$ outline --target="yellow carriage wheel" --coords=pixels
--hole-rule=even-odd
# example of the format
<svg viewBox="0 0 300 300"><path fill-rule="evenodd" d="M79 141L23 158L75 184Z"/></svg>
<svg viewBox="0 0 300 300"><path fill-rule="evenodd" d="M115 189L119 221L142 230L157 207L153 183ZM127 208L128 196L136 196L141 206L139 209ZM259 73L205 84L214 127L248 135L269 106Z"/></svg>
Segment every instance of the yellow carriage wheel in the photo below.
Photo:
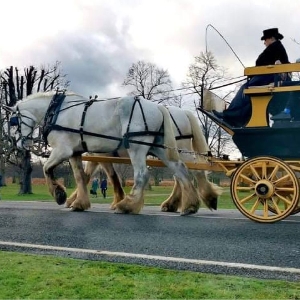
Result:
<svg viewBox="0 0 300 300"><path fill-rule="evenodd" d="M300 199L298 199L298 204L295 208L290 214L290 215L294 215L299 213L300 211ZM269 210L274 213L276 213L276 210L271 206L269 206ZM286 197L289 197L287 198L292 199L293 195L291 195L288 193L287 192Z"/></svg>
<svg viewBox="0 0 300 300"><path fill-rule="evenodd" d="M239 167L234 174L231 183L231 195L236 206L245 216L254 221L265 223L272 223L284 219L295 211L299 202L299 182L294 172L286 163L279 159L272 157L257 157L248 160Z"/></svg>

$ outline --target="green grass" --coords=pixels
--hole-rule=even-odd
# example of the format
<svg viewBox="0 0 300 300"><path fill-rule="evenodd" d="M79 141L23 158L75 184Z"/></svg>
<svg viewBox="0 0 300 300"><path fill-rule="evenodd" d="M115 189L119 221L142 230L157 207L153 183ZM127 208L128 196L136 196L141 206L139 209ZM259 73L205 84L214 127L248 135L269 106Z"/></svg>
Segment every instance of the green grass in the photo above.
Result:
<svg viewBox="0 0 300 300"><path fill-rule="evenodd" d="M269 280L261 280L231 276L204 274L186 271L177 271L131 265L74 259L58 258L50 256L38 256L27 254L13 253L1 251L0 256L0 299L133 299L262 299L300 299L300 286L298 282L292 282Z"/></svg>
<svg viewBox="0 0 300 300"><path fill-rule="evenodd" d="M197 273L184 271L176 271L130 265L73 259L59 258L48 256L15 253L0 251L0 299L117 299L173 299L177 298L194 299L300 299L300 285L296 282L292 282L269 280L262 280L250 278ZM50 195L45 185L33 185L33 195L18 195L19 186L15 183L1 188L2 199L6 200L35 201L54 201ZM146 191L146 204L158 205L170 194L172 187L153 187L152 191ZM234 208L228 189L224 189L224 193L220 198L219 207L226 208ZM101 197L97 199L91 198L92 203L110 203L112 199L108 198L105 202ZM112 189L108 188L108 197L112 197ZM131 188L125 187L127 193ZM74 190L70 188L68 195Z"/></svg>
<svg viewBox="0 0 300 300"><path fill-rule="evenodd" d="M53 197L50 194L46 185L32 185L33 194L18 195L19 189L19 184L9 184L6 186L1 188L0 192L2 200L27 201L54 201ZM145 194L145 205L159 205L165 200L166 200L171 193L173 186L152 186L152 190L147 190ZM235 208L235 207L231 198L229 188L224 188L223 194L219 197L218 206L219 209L231 209ZM111 203L113 195L112 187L109 187L107 191L107 199L103 199L99 190L97 198L90 197L91 203ZM74 191L73 187L72 189L67 189L67 194L70 195ZM125 192L129 194L131 187L125 187Z"/></svg>

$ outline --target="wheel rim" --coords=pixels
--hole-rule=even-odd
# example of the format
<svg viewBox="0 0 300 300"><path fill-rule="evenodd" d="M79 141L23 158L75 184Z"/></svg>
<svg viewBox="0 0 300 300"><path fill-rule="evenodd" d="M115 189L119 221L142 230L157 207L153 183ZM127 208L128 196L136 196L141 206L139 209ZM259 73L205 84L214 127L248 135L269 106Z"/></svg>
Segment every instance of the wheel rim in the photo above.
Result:
<svg viewBox="0 0 300 300"><path fill-rule="evenodd" d="M253 220L259 222L272 223L283 219L295 211L298 204L299 194L299 185L298 180L293 170L285 163L280 159L269 157L259 157L250 159L244 163L238 168L233 177L231 183L231 195L236 206L244 215Z"/></svg>

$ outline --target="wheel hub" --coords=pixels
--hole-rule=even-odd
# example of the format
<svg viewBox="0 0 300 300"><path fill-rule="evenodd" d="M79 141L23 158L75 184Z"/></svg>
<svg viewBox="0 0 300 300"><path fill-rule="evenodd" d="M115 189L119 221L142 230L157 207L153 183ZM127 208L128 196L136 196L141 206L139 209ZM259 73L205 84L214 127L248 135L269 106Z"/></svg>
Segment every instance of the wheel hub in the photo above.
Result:
<svg viewBox="0 0 300 300"><path fill-rule="evenodd" d="M273 184L269 181L265 180L261 180L256 184L255 188L256 194L260 197L265 199L271 197L274 193L274 188Z"/></svg>

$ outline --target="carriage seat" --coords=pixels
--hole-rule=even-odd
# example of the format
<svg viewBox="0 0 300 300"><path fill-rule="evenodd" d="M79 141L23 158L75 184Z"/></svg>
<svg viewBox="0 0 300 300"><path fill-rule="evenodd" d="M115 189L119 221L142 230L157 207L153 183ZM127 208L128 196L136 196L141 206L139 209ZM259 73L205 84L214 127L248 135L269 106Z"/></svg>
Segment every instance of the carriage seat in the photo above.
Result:
<svg viewBox="0 0 300 300"><path fill-rule="evenodd" d="M267 85L252 86L249 86L248 89L261 88L273 88L275 85L274 81L273 83L271 83Z"/></svg>
<svg viewBox="0 0 300 300"><path fill-rule="evenodd" d="M277 79L273 86L273 83L266 86L258 86L245 89L244 92L245 94L250 96L252 107L252 114L250 119L246 127L259 127L263 126L269 127L269 123L267 111L270 100L277 94L282 101L281 101L283 106L285 105L288 92L295 91L300 91L300 86L291 81L282 81L281 74L286 73L296 72L300 72L300 63L291 63L289 64L281 64L265 66L253 67L245 68L244 75L249 76L261 75L274 74L278 74L278 81ZM285 97L282 97L278 95L285 95Z"/></svg>

